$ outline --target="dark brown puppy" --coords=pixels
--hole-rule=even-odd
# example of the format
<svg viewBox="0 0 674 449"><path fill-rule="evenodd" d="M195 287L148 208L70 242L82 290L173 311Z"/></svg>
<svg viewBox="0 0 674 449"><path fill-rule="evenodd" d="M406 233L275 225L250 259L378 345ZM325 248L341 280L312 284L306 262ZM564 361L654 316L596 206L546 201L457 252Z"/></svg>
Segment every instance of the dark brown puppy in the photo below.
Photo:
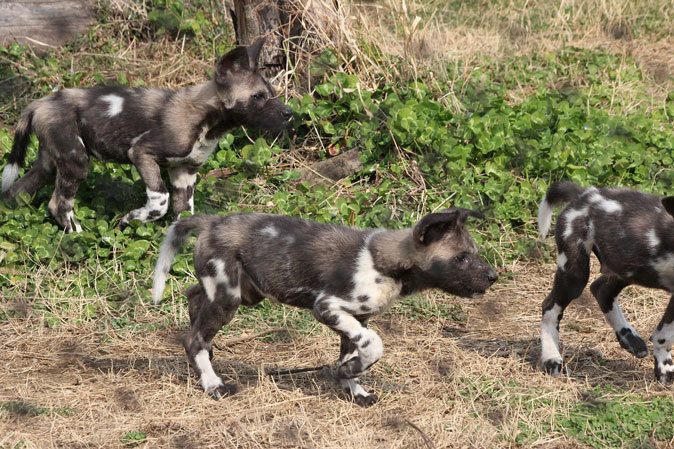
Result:
<svg viewBox="0 0 674 449"><path fill-rule="evenodd" d="M639 358L649 355L647 345L625 318L617 301L618 294L627 286L633 284L662 289L674 294L674 195L664 198L627 189L590 187L585 189L571 182L558 182L551 186L540 206L538 217L540 234L545 236L549 230L553 205L569 202L558 216L555 235L558 252L558 266L552 291L543 302L541 332L542 353L541 362L543 370L553 375L562 373L562 361L559 349L559 323L565 309L572 300L580 296L589 279L590 252L594 252L601 264L601 276L591 284L590 290L597 300L608 322L614 330L620 346ZM654 349L654 372L657 379L665 384L674 381L674 366L670 352L674 339L674 295L650 339Z"/></svg>
<svg viewBox="0 0 674 449"><path fill-rule="evenodd" d="M291 110L277 98L271 86L257 71L257 59L264 40L260 39L248 47L238 47L225 55L216 63L213 81L175 91L155 88L104 87L66 89L29 104L17 125L13 146L2 179L2 190L12 199L20 192L34 193L47 183L55 179L55 189L48 208L59 224L68 232L81 229L74 216L73 207L76 190L87 174L90 156L107 161L134 164L146 186L147 201L145 206L128 213L121 221L122 228L132 220L154 221L167 213L169 195L160 173L160 167L167 167L173 188L173 210L176 217L185 210L193 210L193 191L198 169L216 148L219 137L229 128L241 125L270 129L279 129L288 124L292 114ZM23 164L31 132L35 133L39 141L38 157L32 168L18 181L14 183Z"/></svg>
<svg viewBox="0 0 674 449"><path fill-rule="evenodd" d="M204 390L216 399L234 392L236 388L224 384L214 371L210 361L213 337L222 326L230 321L241 304L251 306L267 297L283 303L311 310L315 318L341 335L341 351L337 376L344 389L360 405L366 406L375 403L378 397L365 391L357 381L382 355L383 348L381 338L366 325L369 318L386 310L396 298L430 288L437 288L454 295L473 297L483 294L499 276L479 255L477 247L464 225L468 216L480 216L475 212L458 207L424 216L411 230L363 230L314 222L286 216L255 214L232 215L227 217L196 215L174 223L169 229L160 251L155 273L154 286L155 303L160 301L172 259L192 231L198 232L194 261L199 284L187 289L191 327L184 341L188 359L199 375Z"/></svg>

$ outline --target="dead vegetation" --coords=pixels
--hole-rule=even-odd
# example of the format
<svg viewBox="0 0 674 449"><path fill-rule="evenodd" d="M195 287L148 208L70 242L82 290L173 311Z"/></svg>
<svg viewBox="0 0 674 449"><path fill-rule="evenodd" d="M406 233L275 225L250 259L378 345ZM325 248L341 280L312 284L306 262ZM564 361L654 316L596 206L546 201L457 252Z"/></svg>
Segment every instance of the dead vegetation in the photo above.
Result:
<svg viewBox="0 0 674 449"><path fill-rule="evenodd" d="M148 436L137 443L140 447L335 448L379 448L512 447L524 425L540 435L525 446L541 447L582 447L570 439L546 431L556 418L586 396L589 389L603 384L650 397L672 394L653 380L651 357L638 361L620 348L589 292L570 306L562 323L561 336L570 375L553 379L538 371L540 303L550 287L554 265L513 265L510 280L498 284L494 290L479 301L443 297L432 292L427 300L461 304L467 319L462 324L447 318L405 318L399 313L389 313L372 322L384 339L385 354L364 382L382 398L378 404L365 410L343 400L329 369L284 376L265 375L269 368L301 368L333 363L338 352L338 340L321 326L307 332L292 326L278 334L278 322L263 322L238 337L218 336L214 367L228 379L239 384L241 392L217 403L206 397L190 372L178 339L185 324L147 331L102 330L95 321L76 325L67 319L57 330L45 327L37 309L22 318L12 318L0 326L0 356L5 362L0 370L0 447L46 448L51 447L130 447L124 436L132 430ZM663 294L643 289L631 289L622 300L626 316L642 335L649 335L666 300ZM141 323L166 321L158 311L139 303L135 314ZM169 321L185 323L182 310Z"/></svg>

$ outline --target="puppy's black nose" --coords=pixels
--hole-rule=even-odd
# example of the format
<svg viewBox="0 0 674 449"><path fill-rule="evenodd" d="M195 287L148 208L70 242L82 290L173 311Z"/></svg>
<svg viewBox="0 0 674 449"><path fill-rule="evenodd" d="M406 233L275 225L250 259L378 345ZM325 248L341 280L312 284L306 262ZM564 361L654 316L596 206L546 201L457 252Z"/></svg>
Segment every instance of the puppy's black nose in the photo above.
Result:
<svg viewBox="0 0 674 449"><path fill-rule="evenodd" d="M292 118L293 114L292 110L290 108L286 108L282 111L282 115L285 120L290 120L288 119Z"/></svg>
<svg viewBox="0 0 674 449"><path fill-rule="evenodd" d="M492 284L498 279L498 275L495 271L491 270L488 274L488 279Z"/></svg>

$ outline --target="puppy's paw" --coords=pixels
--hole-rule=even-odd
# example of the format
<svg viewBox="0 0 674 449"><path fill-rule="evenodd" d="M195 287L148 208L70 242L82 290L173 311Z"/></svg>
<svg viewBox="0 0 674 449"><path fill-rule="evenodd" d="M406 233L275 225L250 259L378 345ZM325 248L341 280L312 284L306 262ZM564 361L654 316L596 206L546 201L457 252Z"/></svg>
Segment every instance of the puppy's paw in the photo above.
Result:
<svg viewBox="0 0 674 449"><path fill-rule="evenodd" d="M657 380L663 384L667 385L674 382L674 363L672 360L671 356L663 360L659 361L655 358L655 364L654 373Z"/></svg>
<svg viewBox="0 0 674 449"><path fill-rule="evenodd" d="M629 352L638 358L645 358L648 354L648 350L645 341L632 329L628 327L623 327L620 331L616 332L616 336L621 347Z"/></svg>
<svg viewBox="0 0 674 449"><path fill-rule="evenodd" d="M209 389L205 391L209 394L209 396L215 400L219 400L222 398L235 394L238 388L234 385L221 384L219 385L208 388Z"/></svg>
<svg viewBox="0 0 674 449"><path fill-rule="evenodd" d="M562 366L562 362L561 358L552 358L554 359L549 359L541 362L541 368L545 373L549 374L554 377L558 377L561 374L567 374L566 368Z"/></svg>
<svg viewBox="0 0 674 449"><path fill-rule="evenodd" d="M354 403L362 407L369 407L375 404L379 399L377 395L373 394L362 395L350 395Z"/></svg>

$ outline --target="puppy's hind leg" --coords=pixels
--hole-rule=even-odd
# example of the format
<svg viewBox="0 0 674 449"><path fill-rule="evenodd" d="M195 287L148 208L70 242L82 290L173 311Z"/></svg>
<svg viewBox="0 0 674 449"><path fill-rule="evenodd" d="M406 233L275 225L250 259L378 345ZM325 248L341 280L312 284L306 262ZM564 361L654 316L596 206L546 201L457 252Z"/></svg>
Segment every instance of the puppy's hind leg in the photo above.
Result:
<svg viewBox="0 0 674 449"><path fill-rule="evenodd" d="M352 315L344 310L344 301L334 297L326 297L316 301L313 308L312 313L318 321L326 325L338 333L342 339L340 362L337 377L343 387L348 390L357 404L363 406L369 406L375 403L378 399L376 395L367 393L358 382L358 378L364 374L370 367L380 359L383 352L383 345L380 337L372 330L366 327Z"/></svg>
<svg viewBox="0 0 674 449"><path fill-rule="evenodd" d="M56 172L54 163L48 153L41 145L36 162L33 165L28 172L8 189L7 194L8 198L13 199L19 192L24 192L31 196L49 182L53 180Z"/></svg>
<svg viewBox="0 0 674 449"><path fill-rule="evenodd" d="M674 362L672 361L671 350L674 340L674 295L673 295L660 322L652 334L650 339L653 344L654 350L654 374L657 380L664 384L668 384L674 382Z"/></svg>
<svg viewBox="0 0 674 449"><path fill-rule="evenodd" d="M203 390L216 400L235 393L237 388L233 385L226 385L214 371L211 363L212 353L212 340L221 327L231 321L241 302L240 294L237 296L235 289L229 288L227 283L220 283L214 282L214 288L203 288L203 284L199 286L192 286L188 291L190 302L190 317L192 324L183 342L189 362L199 375Z"/></svg>
<svg viewBox="0 0 674 449"><path fill-rule="evenodd" d="M626 320L623 314L617 299L619 294L629 283L613 276L602 275L590 285L590 290L597 300L601 309L604 314L607 321L614 330L620 346L638 358L642 358L649 354L646 344L636 331Z"/></svg>
<svg viewBox="0 0 674 449"><path fill-rule="evenodd" d="M572 300L580 296L589 278L589 255L582 245L567 247L562 243L558 242L558 268L555 276L553 288L542 304L541 339L541 366L542 370L554 376L558 376L563 372L561 355L559 349L559 325L565 309Z"/></svg>
<svg viewBox="0 0 674 449"><path fill-rule="evenodd" d="M88 172L89 156L81 140L77 136L75 128L69 131L65 129L65 134L52 135L53 150L51 155L55 163L57 172L54 191L48 207L58 223L69 233L73 231L81 232L81 226L74 216L74 198L80 183L86 178Z"/></svg>

